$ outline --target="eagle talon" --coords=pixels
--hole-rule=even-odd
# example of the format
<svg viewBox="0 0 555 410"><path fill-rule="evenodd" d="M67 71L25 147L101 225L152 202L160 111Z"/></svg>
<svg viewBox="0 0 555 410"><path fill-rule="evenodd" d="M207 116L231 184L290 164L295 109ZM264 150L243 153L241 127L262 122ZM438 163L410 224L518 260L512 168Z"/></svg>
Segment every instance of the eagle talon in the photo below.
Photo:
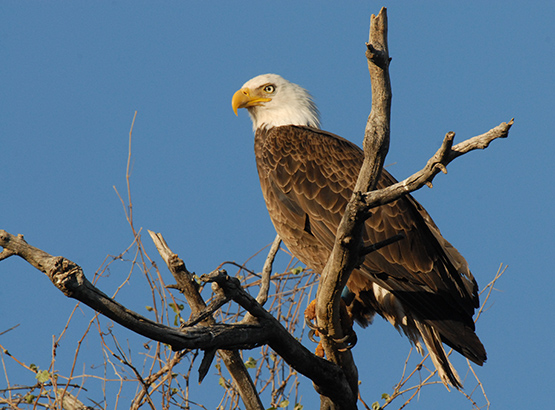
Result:
<svg viewBox="0 0 555 410"><path fill-rule="evenodd" d="M311 301L305 311L305 323L310 330L308 336L309 340L318 345L315 350L315 354L320 357L325 357L325 352L322 343L315 338L319 338L323 331L311 321L316 319L316 300Z"/></svg>
<svg viewBox="0 0 555 410"><path fill-rule="evenodd" d="M319 328L314 324L312 322L309 318L305 316L305 324L314 332L318 332L319 330Z"/></svg>
<svg viewBox="0 0 555 410"><path fill-rule="evenodd" d="M339 339L334 339L334 342L339 344L343 343L346 344L346 347L337 349L342 352L349 350L351 350L357 344L358 340L357 334L354 330L350 330L352 331L344 337Z"/></svg>
<svg viewBox="0 0 555 410"><path fill-rule="evenodd" d="M312 330L309 331L308 336L309 340L313 342L314 343L319 343L319 341L314 337L318 337L317 330L312 329Z"/></svg>

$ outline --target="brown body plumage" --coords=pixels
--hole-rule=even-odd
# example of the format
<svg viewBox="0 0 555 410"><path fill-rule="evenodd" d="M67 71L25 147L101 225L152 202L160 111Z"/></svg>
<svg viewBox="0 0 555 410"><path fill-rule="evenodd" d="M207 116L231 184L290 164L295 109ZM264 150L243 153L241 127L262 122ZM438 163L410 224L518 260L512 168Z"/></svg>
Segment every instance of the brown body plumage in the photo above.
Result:
<svg viewBox="0 0 555 410"><path fill-rule="evenodd" d="M425 344L443 382L460 388L460 382L443 349L442 342L452 347L467 358L480 365L486 360L485 350L474 331L473 312L478 306L477 284L469 270L465 259L442 236L429 215L417 201L409 195L398 200L374 209L373 214L366 222L365 241L371 245L400 233L404 234L405 238L368 255L361 267L353 272L347 284L349 290L356 295L349 308L355 319L365 327L377 312L400 330L422 351L421 340ZM303 124L285 125L262 122L261 110L271 103L258 98L253 106L258 112L250 112L256 125L255 138L256 162L262 190L272 222L283 241L295 256L315 271L322 272L333 246L336 232L346 205L351 196L363 159L363 152L355 145L340 137ZM397 181L383 169L377 188L383 188ZM270 77L272 96L279 102L274 96L280 86L285 88L287 84L280 84L281 77ZM269 85L262 80L260 90ZM249 94L249 102L255 98Z"/></svg>

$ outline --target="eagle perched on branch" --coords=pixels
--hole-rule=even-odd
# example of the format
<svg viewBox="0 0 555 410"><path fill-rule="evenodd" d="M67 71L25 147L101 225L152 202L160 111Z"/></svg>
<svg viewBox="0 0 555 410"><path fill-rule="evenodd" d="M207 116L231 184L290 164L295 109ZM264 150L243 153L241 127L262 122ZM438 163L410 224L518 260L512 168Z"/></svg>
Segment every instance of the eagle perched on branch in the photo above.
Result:
<svg viewBox="0 0 555 410"><path fill-rule="evenodd" d="M422 354L425 345L443 383L460 388L462 384L443 347L444 343L480 366L486 359L486 352L476 333L472 316L479 305L477 284L461 254L445 239L425 209L409 194L393 202L373 209L373 215L366 221L364 239L366 243L377 243L400 233L404 234L405 238L366 256L363 264L352 272L346 286L355 297L348 307L355 320L363 326L368 325L377 312L406 335ZM232 97L232 107L236 115L239 108L246 108L253 122L256 162L262 190L269 213L276 230L292 254L316 272L322 272L332 249L339 224L356 182L364 157L363 151L352 143L338 136L319 129L319 112L309 93L305 89L274 74L265 74L249 80ZM386 170L382 170L377 190L397 182Z"/></svg>

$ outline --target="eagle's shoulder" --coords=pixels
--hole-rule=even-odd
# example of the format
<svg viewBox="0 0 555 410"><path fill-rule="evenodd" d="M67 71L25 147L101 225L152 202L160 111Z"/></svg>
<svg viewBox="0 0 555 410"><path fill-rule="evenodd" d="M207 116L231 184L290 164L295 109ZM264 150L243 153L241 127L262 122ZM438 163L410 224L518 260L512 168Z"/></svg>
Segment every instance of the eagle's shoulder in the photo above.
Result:
<svg viewBox="0 0 555 410"><path fill-rule="evenodd" d="M363 151L355 144L337 135L307 126L288 125L257 130L255 141L255 152L258 162L269 171L274 171L281 166L291 173L301 170L308 173L309 180L314 183L319 175L332 181L355 181L363 161ZM323 180L318 183L321 187L327 182ZM352 189L351 185L343 188Z"/></svg>

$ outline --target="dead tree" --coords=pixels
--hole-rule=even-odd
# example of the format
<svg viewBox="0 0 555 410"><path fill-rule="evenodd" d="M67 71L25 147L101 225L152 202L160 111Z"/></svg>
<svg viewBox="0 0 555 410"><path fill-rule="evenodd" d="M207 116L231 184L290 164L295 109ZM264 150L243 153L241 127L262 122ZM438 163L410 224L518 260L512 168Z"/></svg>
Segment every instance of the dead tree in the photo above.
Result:
<svg viewBox="0 0 555 410"><path fill-rule="evenodd" d="M199 294L197 282L187 270L184 263L167 246L161 235L150 232L156 246L176 281L175 287L186 297L192 312L190 319L179 328L167 326L150 320L128 309L109 297L88 281L80 267L75 263L63 257L55 257L27 243L20 234L16 236L0 229L1 260L16 255L47 275L54 285L68 297L76 299L135 333L170 346L172 350L201 349L205 354L199 369L199 380L203 379L211 364L216 352L220 354L239 391L247 409L264 409L255 387L237 351L267 345L285 360L295 370L310 379L321 398L321 409L357 409L358 379L356 367L350 351L339 349L334 341L343 336L339 319L339 304L341 292L353 268L358 265L361 252L372 252L362 247L361 228L368 213L373 208L387 203L427 185L431 186L433 178L441 171L446 173L446 166L454 159L472 150L486 148L494 139L507 137L513 121L503 123L483 134L453 146L454 132L447 133L441 146L422 169L399 183L382 190L373 190L388 151L391 98L391 89L388 69L390 61L387 43L387 12L383 8L378 15L371 17L370 35L366 53L372 85L372 106L363 143L365 158L353 195L342 220L331 256L321 277L317 297L317 322L326 329L323 343L327 360L315 355L290 334L279 321L263 307L267 294L270 275L268 270L263 276L261 289L257 298L253 298L242 287L239 281L220 269L199 278L203 283L211 283L215 296L208 306ZM248 312L242 321L232 324L218 323L212 315L224 305L232 302L238 304ZM374 244L374 250L387 244Z"/></svg>

